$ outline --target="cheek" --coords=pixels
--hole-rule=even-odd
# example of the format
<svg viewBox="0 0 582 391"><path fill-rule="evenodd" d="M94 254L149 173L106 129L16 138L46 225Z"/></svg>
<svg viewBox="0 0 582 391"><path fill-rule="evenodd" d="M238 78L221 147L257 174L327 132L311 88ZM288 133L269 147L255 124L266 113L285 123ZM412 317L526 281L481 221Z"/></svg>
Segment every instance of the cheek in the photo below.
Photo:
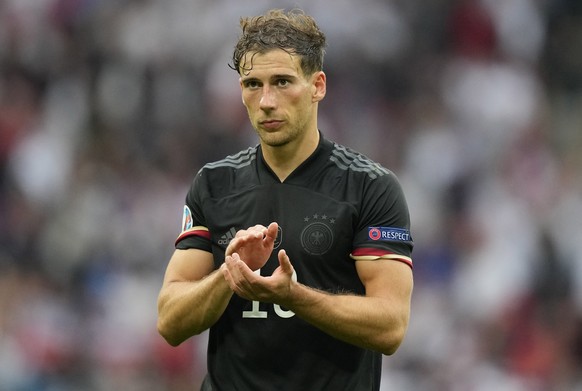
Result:
<svg viewBox="0 0 582 391"><path fill-rule="evenodd" d="M250 96L247 95L243 95L242 98L242 102L244 106L249 114L250 115L253 110L253 100L248 97Z"/></svg>
<svg viewBox="0 0 582 391"><path fill-rule="evenodd" d="M279 99L278 101L281 106L284 106L293 110L302 110L306 103L305 95L299 91L295 92L290 92L290 91L278 97Z"/></svg>
<svg viewBox="0 0 582 391"><path fill-rule="evenodd" d="M303 94L296 97L293 102L293 106L295 107L298 112L303 112L301 113L307 112L311 109L312 105L311 97L307 95Z"/></svg>
<svg viewBox="0 0 582 391"><path fill-rule="evenodd" d="M242 95L241 93L241 98L242 102L245 107L249 107L248 106L249 99L248 94L243 93Z"/></svg>

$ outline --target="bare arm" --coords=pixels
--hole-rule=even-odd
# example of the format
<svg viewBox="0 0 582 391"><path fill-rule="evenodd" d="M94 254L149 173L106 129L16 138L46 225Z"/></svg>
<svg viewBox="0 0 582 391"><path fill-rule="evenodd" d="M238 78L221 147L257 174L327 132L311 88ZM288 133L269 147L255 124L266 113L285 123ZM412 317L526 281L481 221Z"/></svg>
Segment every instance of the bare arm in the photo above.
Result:
<svg viewBox="0 0 582 391"><path fill-rule="evenodd" d="M333 336L337 338L361 347L379 351L385 354L393 354L402 342L408 325L412 287L412 275L410 267L404 263L387 260L378 260L374 261L357 261L356 265L359 276L366 288L366 296L348 295L335 295L321 292L297 283L292 283L287 306L300 317Z"/></svg>
<svg viewBox="0 0 582 391"><path fill-rule="evenodd" d="M168 265L161 290L158 299L158 330L168 343L175 346L192 336L200 333L212 326L224 312L233 293L222 274L214 271L213 255L208 252L196 249L175 250ZM273 223L266 227L259 225L237 232L236 236L230 243L226 250L226 256L236 252L244 255L253 270L260 268L267 260L272 251L277 232L278 225Z"/></svg>
<svg viewBox="0 0 582 391"><path fill-rule="evenodd" d="M158 320L157 325L159 333L164 337L169 344L176 346L192 336L198 334L212 326L223 313L232 295L232 291L220 273L213 271L214 267L212 254L201 250L193 249L186 250L175 250L168 265L158 299Z"/></svg>
<svg viewBox="0 0 582 391"><path fill-rule="evenodd" d="M412 273L410 267L402 263L389 260L357 261L356 268L359 276L366 289L366 296L334 294L319 291L296 282L291 279L293 268L285 252L280 250L279 255L280 266L270 277L262 277L252 273L240 259L237 254L228 257L222 271L234 292L247 299L279 304L293 311L296 315L331 335L348 343L387 354L393 354L403 340L408 325L410 310L410 302L413 285Z"/></svg>

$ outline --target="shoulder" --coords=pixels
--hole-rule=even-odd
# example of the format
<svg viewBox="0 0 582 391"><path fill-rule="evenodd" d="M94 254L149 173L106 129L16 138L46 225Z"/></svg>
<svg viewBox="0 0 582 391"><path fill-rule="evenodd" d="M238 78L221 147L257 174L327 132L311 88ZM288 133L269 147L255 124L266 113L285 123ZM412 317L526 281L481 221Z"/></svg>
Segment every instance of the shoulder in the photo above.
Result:
<svg viewBox="0 0 582 391"><path fill-rule="evenodd" d="M225 158L217 161L205 164L200 170L198 174L205 172L210 172L214 170L226 169L231 170L235 170L243 168L248 166L252 164L256 161L258 149L258 145L253 147L250 147L235 154L226 156Z"/></svg>
<svg viewBox="0 0 582 391"><path fill-rule="evenodd" d="M350 148L337 143L332 142L331 152L329 159L337 168L348 173L359 176L366 177L371 180L386 176L391 177L394 175L391 171L369 158L365 155Z"/></svg>
<svg viewBox="0 0 582 391"><path fill-rule="evenodd" d="M325 179L331 188L342 188L340 194L359 204L369 202L372 200L384 200L385 203L392 204L397 199L402 199L404 196L402 187L398 178L394 172L363 154L353 149L337 143L332 142L330 147L328 167L331 170Z"/></svg>
<svg viewBox="0 0 582 391"><path fill-rule="evenodd" d="M248 187L256 184L256 166L258 147L254 146L246 149L217 161L205 164L198 172L195 177L191 187L191 191L199 193L205 196L225 196L235 192L241 191Z"/></svg>

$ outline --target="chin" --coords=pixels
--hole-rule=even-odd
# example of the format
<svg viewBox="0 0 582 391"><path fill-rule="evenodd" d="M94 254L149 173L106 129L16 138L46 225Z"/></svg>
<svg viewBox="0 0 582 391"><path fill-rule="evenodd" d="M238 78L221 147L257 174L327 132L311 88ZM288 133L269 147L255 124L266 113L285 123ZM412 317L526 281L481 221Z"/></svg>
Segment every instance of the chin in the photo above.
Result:
<svg viewBox="0 0 582 391"><path fill-rule="evenodd" d="M282 147L288 144L289 143L284 141L274 142L263 141L263 144L267 145L267 146L275 148L280 147Z"/></svg>
<svg viewBox="0 0 582 391"><path fill-rule="evenodd" d="M285 134L277 134L280 132L265 133L267 132L258 133L262 143L271 147L279 147L284 146L291 142L292 138Z"/></svg>

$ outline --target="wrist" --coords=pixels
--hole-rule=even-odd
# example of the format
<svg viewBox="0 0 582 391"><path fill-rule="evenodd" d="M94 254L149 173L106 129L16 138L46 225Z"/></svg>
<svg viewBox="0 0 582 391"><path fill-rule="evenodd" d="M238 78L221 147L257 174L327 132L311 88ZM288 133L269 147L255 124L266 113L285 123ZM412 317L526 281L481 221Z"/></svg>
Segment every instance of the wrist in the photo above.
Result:
<svg viewBox="0 0 582 391"><path fill-rule="evenodd" d="M305 296L304 291L308 288L297 281L291 280L289 284L287 292L285 296L281 301L280 305L281 305L292 310L297 307L300 307L305 300Z"/></svg>

